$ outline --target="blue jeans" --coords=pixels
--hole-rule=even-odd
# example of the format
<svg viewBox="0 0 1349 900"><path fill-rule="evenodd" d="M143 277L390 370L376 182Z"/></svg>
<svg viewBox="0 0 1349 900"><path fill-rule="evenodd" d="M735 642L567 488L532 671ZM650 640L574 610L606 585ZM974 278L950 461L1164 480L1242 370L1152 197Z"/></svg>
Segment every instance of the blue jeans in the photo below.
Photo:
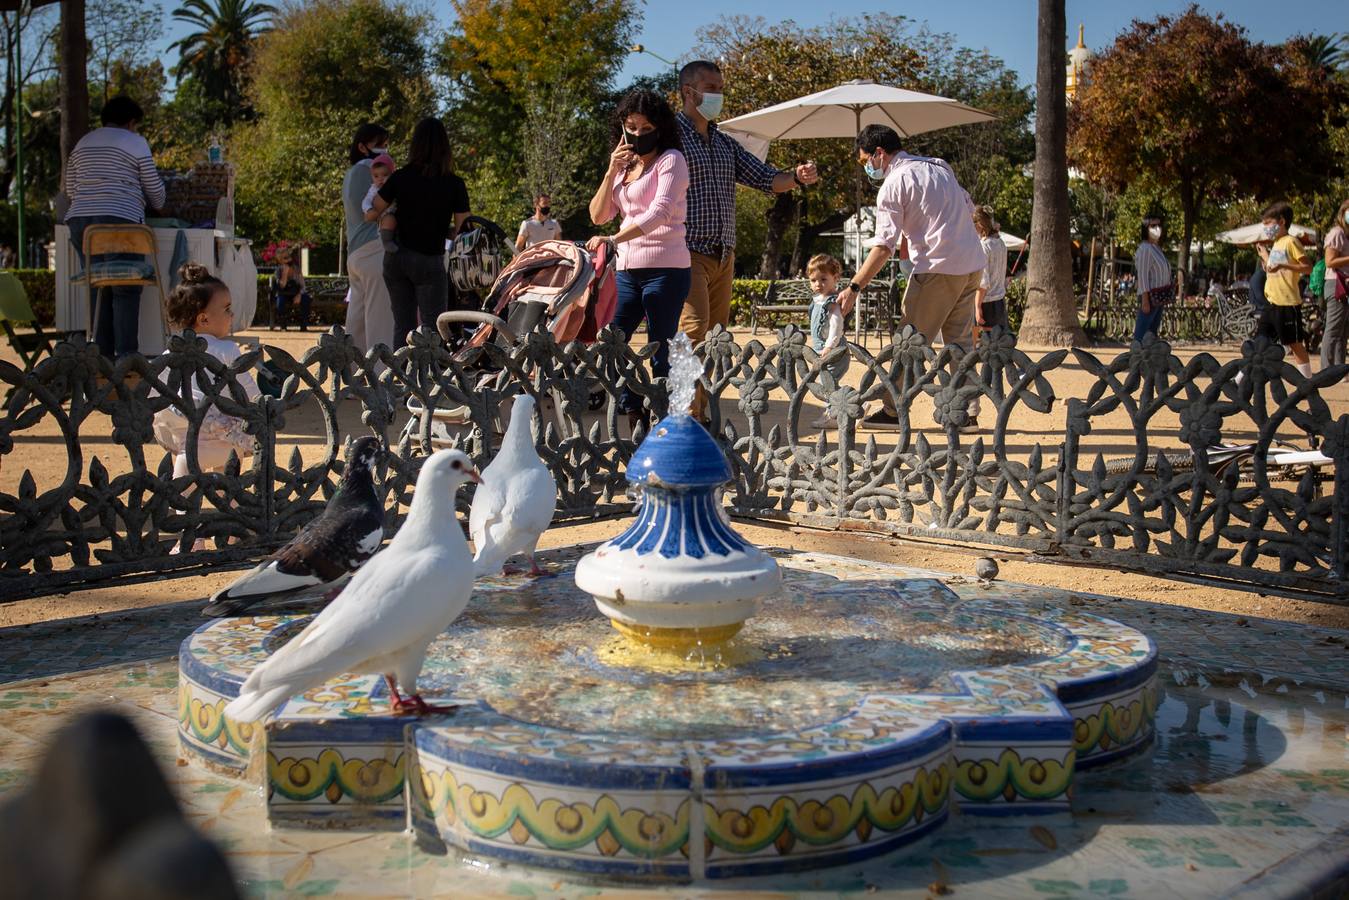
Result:
<svg viewBox="0 0 1349 900"><path fill-rule="evenodd" d="M142 289L141 285L120 285L97 290L90 287L90 339L98 345L101 355L118 359L138 352L139 311ZM87 266L83 250L83 236L87 226L97 224L140 224L113 216L81 216L68 218L66 222L82 272ZM128 260L144 260L143 256L136 254L101 254L97 261ZM103 293L104 305L102 313L98 314L98 295Z"/></svg>
<svg viewBox="0 0 1349 900"><path fill-rule="evenodd" d="M1137 317L1133 340L1135 342L1141 342L1146 334L1158 334L1161 321L1165 307L1153 307L1152 311L1147 313L1142 312L1140 303L1140 307Z"/></svg>
<svg viewBox="0 0 1349 900"><path fill-rule="evenodd" d="M648 341L661 343L652 360L652 373L655 378L667 377L669 372L669 340L675 336L691 283L690 268L645 268L619 271L617 278L618 301L613 326L620 329L630 339L644 318L647 322ZM641 412L642 400L625 389L620 399L620 406L624 412Z"/></svg>
<svg viewBox="0 0 1349 900"><path fill-rule="evenodd" d="M274 321L284 329L288 321L291 306L297 301L300 309L300 327L307 327L309 323L312 300L311 296L307 290L301 291L298 295L284 296L278 292L274 292L273 299L275 315Z"/></svg>

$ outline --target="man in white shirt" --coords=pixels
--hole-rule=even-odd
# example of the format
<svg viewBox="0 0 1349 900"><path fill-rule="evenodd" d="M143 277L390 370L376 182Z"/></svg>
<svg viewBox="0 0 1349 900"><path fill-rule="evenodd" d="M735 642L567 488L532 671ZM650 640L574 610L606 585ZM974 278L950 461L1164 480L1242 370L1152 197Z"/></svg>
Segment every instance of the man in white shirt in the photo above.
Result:
<svg viewBox="0 0 1349 900"><path fill-rule="evenodd" d="M517 252L545 240L554 240L562 238L560 224L551 217L550 198L547 194L539 194L534 197L534 215L522 221L516 241Z"/></svg>
<svg viewBox="0 0 1349 900"><path fill-rule="evenodd" d="M900 327L911 324L930 344L940 335L944 343L969 351L976 296L987 257L973 223L973 205L948 164L942 160L914 156L901 152L898 133L884 125L869 125L856 138L858 160L873 180L884 177L878 193L876 243L851 283L837 298L846 317L862 292L898 249L900 257L912 259L913 269L905 291ZM861 420L859 428L898 429L899 420L889 395L883 398L883 409ZM961 428L969 431L974 424L971 418Z"/></svg>

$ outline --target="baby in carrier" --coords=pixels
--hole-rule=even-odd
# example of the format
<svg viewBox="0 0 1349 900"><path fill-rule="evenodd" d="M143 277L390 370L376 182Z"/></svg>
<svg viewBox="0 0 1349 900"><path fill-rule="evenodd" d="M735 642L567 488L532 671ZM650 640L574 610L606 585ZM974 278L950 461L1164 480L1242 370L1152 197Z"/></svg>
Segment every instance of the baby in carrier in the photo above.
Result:
<svg viewBox="0 0 1349 900"><path fill-rule="evenodd" d="M386 253L396 253L398 249L394 238L396 226L395 211L396 204L389 207L381 214L374 209L374 198L396 168L391 156L384 154L375 158L371 163L372 185L362 203L365 222L379 222L379 233L382 245Z"/></svg>

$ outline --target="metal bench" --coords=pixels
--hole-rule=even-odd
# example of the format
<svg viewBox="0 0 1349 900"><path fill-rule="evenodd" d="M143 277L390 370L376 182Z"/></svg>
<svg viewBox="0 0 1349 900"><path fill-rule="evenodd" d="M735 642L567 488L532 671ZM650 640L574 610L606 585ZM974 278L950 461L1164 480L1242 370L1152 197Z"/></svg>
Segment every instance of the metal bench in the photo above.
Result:
<svg viewBox="0 0 1349 900"><path fill-rule="evenodd" d="M775 323L778 317L788 317L798 315L808 315L813 294L809 282L800 278L771 282L762 299L752 302L750 320L751 334L757 334L760 314L769 317L770 323Z"/></svg>

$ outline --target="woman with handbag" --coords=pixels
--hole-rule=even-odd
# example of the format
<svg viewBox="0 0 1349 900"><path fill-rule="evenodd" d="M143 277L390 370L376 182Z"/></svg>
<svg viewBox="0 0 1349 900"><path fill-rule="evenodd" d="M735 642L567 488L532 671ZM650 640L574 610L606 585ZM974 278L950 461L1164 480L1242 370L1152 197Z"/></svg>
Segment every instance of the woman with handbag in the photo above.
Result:
<svg viewBox="0 0 1349 900"><path fill-rule="evenodd" d="M1169 265L1159 245L1165 233L1162 218L1154 215L1143 218L1140 228L1140 243L1134 255L1134 266L1136 277L1136 288L1140 303L1133 339L1140 343L1147 334L1157 335L1164 310L1174 297L1175 289Z"/></svg>
<svg viewBox="0 0 1349 900"><path fill-rule="evenodd" d="M1321 368L1344 364L1346 359L1346 340L1349 336L1349 200L1345 200L1340 206L1324 241L1326 270L1324 287L1325 325L1321 353Z"/></svg>

